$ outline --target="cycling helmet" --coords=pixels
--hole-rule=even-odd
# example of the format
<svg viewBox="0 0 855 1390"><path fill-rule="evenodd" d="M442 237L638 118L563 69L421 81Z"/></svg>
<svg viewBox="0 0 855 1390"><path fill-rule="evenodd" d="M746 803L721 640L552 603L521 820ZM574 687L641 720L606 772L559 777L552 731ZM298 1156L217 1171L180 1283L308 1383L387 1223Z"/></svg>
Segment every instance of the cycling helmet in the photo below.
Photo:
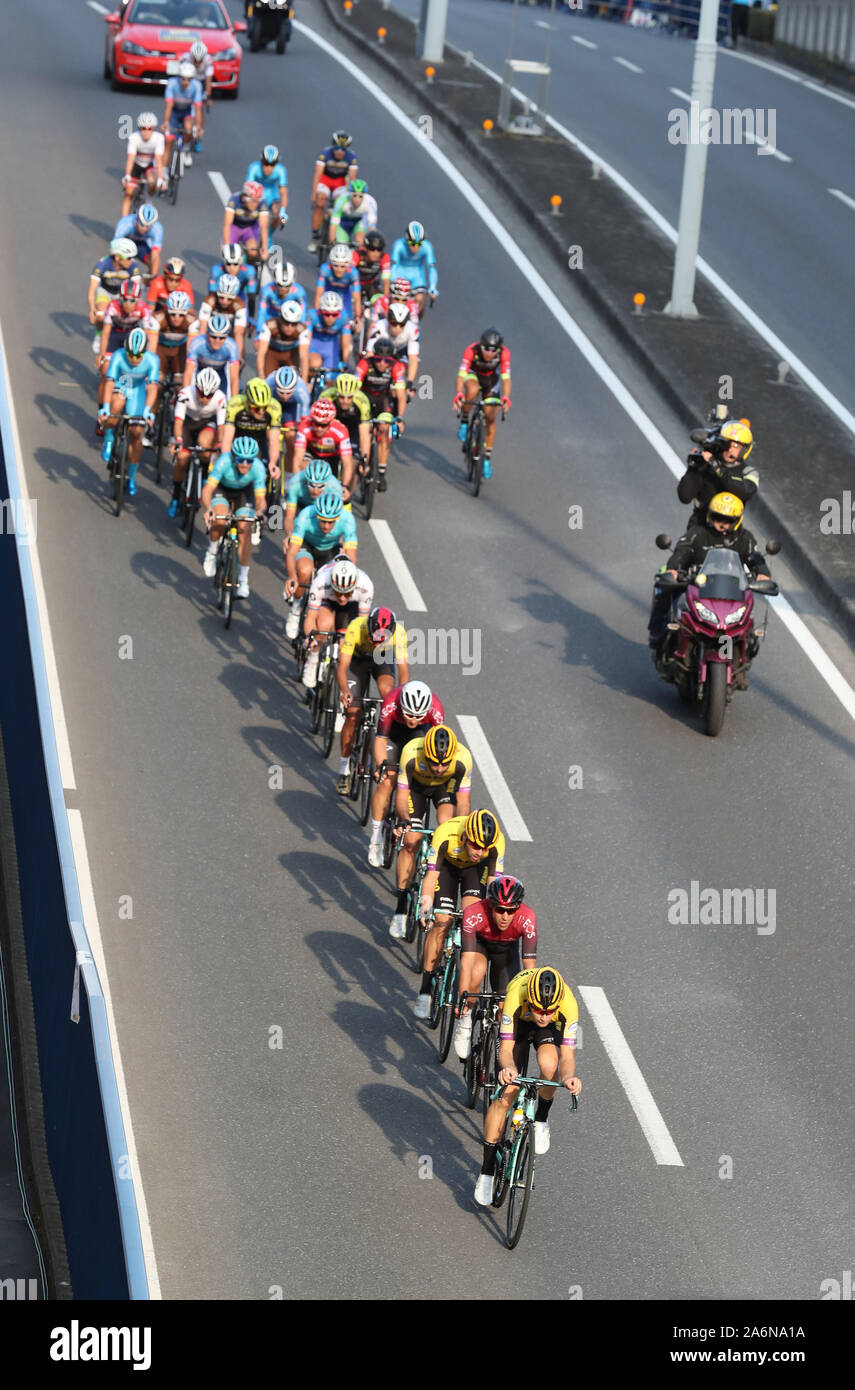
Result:
<svg viewBox="0 0 855 1390"><path fill-rule="evenodd" d="M273 268L272 274L274 283L280 288L290 288L295 282L295 278L296 272L293 263L287 262L282 263L277 263Z"/></svg>
<svg viewBox="0 0 855 1390"><path fill-rule="evenodd" d="M744 511L744 503L732 493L724 491L716 494L710 501L707 508L707 520L711 525L715 522L727 522L731 532L735 533L741 525Z"/></svg>
<svg viewBox="0 0 855 1390"><path fill-rule="evenodd" d="M220 388L220 376L213 367L205 367L195 374L194 386L198 395L211 396Z"/></svg>
<svg viewBox="0 0 855 1390"><path fill-rule="evenodd" d="M387 319L389 323L399 326L403 326L408 320L410 316L409 309L407 305L403 303L390 303Z"/></svg>
<svg viewBox="0 0 855 1390"><path fill-rule="evenodd" d="M190 297L185 293L181 291L173 291L167 296L166 303L166 309L168 314L175 315L185 315L191 310L191 304Z"/></svg>
<svg viewBox="0 0 855 1390"><path fill-rule="evenodd" d="M346 594L352 593L356 586L358 578L357 566L349 558L340 558L335 561L330 576L330 584L335 593Z"/></svg>
<svg viewBox="0 0 855 1390"><path fill-rule="evenodd" d="M271 165L275 165L279 159L279 148L272 144L267 144L263 149L261 159L261 163Z"/></svg>
<svg viewBox="0 0 855 1390"><path fill-rule="evenodd" d="M247 180L242 187L241 193L243 197L255 201L260 201L263 199L264 191L262 184L253 180Z"/></svg>
<svg viewBox="0 0 855 1390"><path fill-rule="evenodd" d="M221 297L233 298L237 296L240 288L239 280L236 276L225 274L219 277L217 284L217 294Z"/></svg>
<svg viewBox="0 0 855 1390"><path fill-rule="evenodd" d="M155 113L150 111L141 112L137 119L137 126L139 130L154 129L158 126L158 121Z"/></svg>
<svg viewBox="0 0 855 1390"><path fill-rule="evenodd" d="M137 221L142 226L149 227L155 224L158 220L158 210L150 203L143 203L139 208L137 212Z"/></svg>
<svg viewBox="0 0 855 1390"><path fill-rule="evenodd" d="M450 763L455 760L458 749L458 740L453 731L447 725L441 724L430 728L424 738L423 748L425 758L431 762L439 764Z"/></svg>
<svg viewBox="0 0 855 1390"><path fill-rule="evenodd" d="M333 475L329 463L323 459L310 459L305 468L305 476L307 484L311 487L324 487Z"/></svg>
<svg viewBox="0 0 855 1390"><path fill-rule="evenodd" d="M392 282L390 290L390 297L394 300L405 300L410 298L412 293L412 285L410 280L405 277L396 277Z"/></svg>
<svg viewBox="0 0 855 1390"><path fill-rule="evenodd" d="M245 396L248 404L257 408L266 408L270 406L272 401L272 395L269 387L264 379L256 377L248 381L245 388Z"/></svg>
<svg viewBox="0 0 855 1390"><path fill-rule="evenodd" d="M142 287L141 280L136 277L129 277L122 281L119 288L119 295L122 300L137 301L141 299Z"/></svg>
<svg viewBox="0 0 855 1390"><path fill-rule="evenodd" d="M352 374L348 373L342 373L335 379L335 388L339 396L349 397L355 395L360 388L360 383L359 378Z"/></svg>
<svg viewBox="0 0 855 1390"><path fill-rule="evenodd" d="M368 635L374 645L381 645L390 640L395 629L396 623L396 616L392 610L386 607L379 606L372 609L368 617L367 624Z"/></svg>
<svg viewBox="0 0 855 1390"><path fill-rule="evenodd" d="M483 351L494 353L499 352L503 346L503 339L501 334L496 329L490 328L482 333L480 339L480 346Z"/></svg>
<svg viewBox="0 0 855 1390"><path fill-rule="evenodd" d="M364 241L365 247L370 250L385 251L385 239L379 231L375 230L371 230L366 235Z"/></svg>
<svg viewBox="0 0 855 1390"><path fill-rule="evenodd" d="M196 72L194 65L186 60L179 63L178 74L179 78L186 81L195 78Z"/></svg>
<svg viewBox="0 0 855 1390"><path fill-rule="evenodd" d="M343 266L348 265L352 262L352 251L349 245L342 242L333 245L329 253L329 263L334 266L341 265Z"/></svg>
<svg viewBox="0 0 855 1390"><path fill-rule="evenodd" d="M296 388L298 377L296 370L290 366L285 366L278 369L274 379L277 392L284 394L290 394Z"/></svg>
<svg viewBox="0 0 855 1390"><path fill-rule="evenodd" d="M557 1009L563 1001L567 992L567 986L559 973L550 967L543 967L533 971L528 980L526 990L527 1003L536 1009L546 1011Z"/></svg>
<svg viewBox="0 0 855 1390"><path fill-rule="evenodd" d="M386 337L380 337L374 343L371 355L374 359L394 358L395 352L394 345L390 339Z"/></svg>
<svg viewBox="0 0 855 1390"><path fill-rule="evenodd" d="M352 144L352 136L347 132L341 129L334 132L331 139L331 143L334 147L347 148Z"/></svg>
<svg viewBox="0 0 855 1390"><path fill-rule="evenodd" d="M314 511L319 520L334 520L339 517L343 509L343 500L341 495L331 490L324 490L314 502Z"/></svg>
<svg viewBox="0 0 855 1390"><path fill-rule="evenodd" d="M743 447L738 461L743 462L747 459L753 448L753 433L742 421L729 421L721 427L718 438L714 445L714 451L720 458L731 444L736 443Z"/></svg>
<svg viewBox="0 0 855 1390"><path fill-rule="evenodd" d="M368 190L366 181L360 178L356 178L347 185L347 191L352 195L364 195Z"/></svg>
<svg viewBox="0 0 855 1390"><path fill-rule="evenodd" d="M331 399L318 398L312 405L310 411L310 417L313 425L320 427L327 427L336 417L336 411L334 403Z"/></svg>
<svg viewBox="0 0 855 1390"><path fill-rule="evenodd" d="M425 230L423 224L417 221L411 221L408 225L406 233L406 239L408 243L414 246L419 246L425 240Z"/></svg>
<svg viewBox="0 0 855 1390"><path fill-rule="evenodd" d="M343 307L343 301L341 296L333 291L326 291L321 297L319 304L320 313L341 314Z"/></svg>
<svg viewBox="0 0 855 1390"><path fill-rule="evenodd" d="M134 328L126 335L124 344L126 351L129 356L138 357L142 356L146 351L147 341L146 334L144 330L140 328Z"/></svg>
<svg viewBox="0 0 855 1390"><path fill-rule="evenodd" d="M523 883L518 879L509 875L500 875L492 880L488 885L486 891L486 898L494 907L511 909L515 909L522 905L525 896Z"/></svg>
<svg viewBox="0 0 855 1390"><path fill-rule="evenodd" d="M411 680L402 687L400 701L400 706L403 713L410 718L424 718L430 709L433 697L430 687L424 682L417 680Z"/></svg>
<svg viewBox="0 0 855 1390"><path fill-rule="evenodd" d="M295 299L287 299L280 307L279 313L282 320L289 324L298 324L302 321L303 315L302 307L299 301Z"/></svg>
<svg viewBox="0 0 855 1390"><path fill-rule="evenodd" d="M165 263L164 272L178 277L182 276L185 268L185 263L180 257L174 256L169 258Z"/></svg>
<svg viewBox="0 0 855 1390"><path fill-rule="evenodd" d="M136 243L129 238L122 237L111 240L110 249L111 255L125 259L131 260L135 258L137 253Z"/></svg>
<svg viewBox="0 0 855 1390"><path fill-rule="evenodd" d="M189 56L193 63L197 65L201 63L208 55L208 50L205 44L200 40L196 40L191 46L189 50Z"/></svg>
<svg viewBox="0 0 855 1390"><path fill-rule="evenodd" d="M240 461L253 461L259 455L259 446L258 442L255 438L248 436L239 436L233 443L231 449L232 456Z"/></svg>
<svg viewBox="0 0 855 1390"><path fill-rule="evenodd" d="M224 244L221 249L221 263L225 266L237 267L241 265L243 261L243 250L239 243L232 244Z"/></svg>
<svg viewBox="0 0 855 1390"><path fill-rule="evenodd" d="M208 337L221 337L225 338L229 335L230 325L228 318L220 313L216 313L211 316L208 326Z"/></svg>
<svg viewBox="0 0 855 1390"><path fill-rule="evenodd" d="M471 813L468 817L465 824L465 834L467 839L479 848L488 849L495 844L499 833L498 823L492 813L482 808Z"/></svg>

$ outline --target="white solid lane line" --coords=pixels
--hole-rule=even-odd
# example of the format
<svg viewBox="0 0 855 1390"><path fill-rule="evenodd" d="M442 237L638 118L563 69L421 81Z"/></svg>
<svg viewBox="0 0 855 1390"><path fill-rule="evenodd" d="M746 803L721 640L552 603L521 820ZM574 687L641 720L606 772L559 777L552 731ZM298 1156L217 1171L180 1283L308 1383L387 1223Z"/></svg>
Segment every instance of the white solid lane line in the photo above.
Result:
<svg viewBox="0 0 855 1390"><path fill-rule="evenodd" d="M589 49L596 49L598 45L579 36L571 36L573 42L581 46L583 46Z"/></svg>
<svg viewBox="0 0 855 1390"><path fill-rule="evenodd" d="M425 140L419 128L401 111L395 102L349 59L301 21L294 21L296 28L345 69L419 145L422 151L437 164L499 243L571 341L675 478L681 478L686 467L653 421L645 413L604 358L560 302L521 248L513 241L500 221L449 159L434 143ZM855 718L855 693L828 656L814 639L788 603L775 602L775 610L813 665L851 717ZM796 359L714 272L699 257L698 266L743 315L776 346L804 381L806 373L833 402L833 398ZM676 230L612 168L613 179L676 241ZM550 124L579 148L586 148L562 126L550 119ZM835 400L838 411L843 413L855 433L855 419ZM513 94L522 98L515 88ZM595 158L590 150L587 157Z"/></svg>
<svg viewBox="0 0 855 1390"><path fill-rule="evenodd" d="M209 171L209 177L217 194L224 206L226 205L231 195L231 190L227 182L221 173L214 171Z"/></svg>
<svg viewBox="0 0 855 1390"><path fill-rule="evenodd" d="M101 15L106 15L109 13L108 9L96 2L98 0L86 0L86 3L89 8Z"/></svg>
<svg viewBox="0 0 855 1390"><path fill-rule="evenodd" d="M833 196L842 202L850 208L855 210L855 200L837 189L829 188L828 192Z"/></svg>
<svg viewBox="0 0 855 1390"><path fill-rule="evenodd" d="M643 73L644 70L640 67L622 57L617 56L613 56L613 61L627 69L635 73Z"/></svg>
<svg viewBox="0 0 855 1390"><path fill-rule="evenodd" d="M603 989L599 987L579 986L579 991L633 1109L657 1163L663 1166L684 1166L683 1161L629 1046Z"/></svg>
<svg viewBox="0 0 855 1390"><path fill-rule="evenodd" d="M720 54L763 68L780 77L803 86L810 90L855 110L855 101L830 87L824 86L801 75L766 60L731 50L719 49Z"/></svg>
<svg viewBox="0 0 855 1390"><path fill-rule="evenodd" d="M500 827L507 840L531 842L532 838L521 815L477 717L465 715L456 715L457 720L463 734L463 741L469 750L487 789L492 806L498 817Z"/></svg>
<svg viewBox="0 0 855 1390"><path fill-rule="evenodd" d="M408 567L387 521L380 519L372 519L368 524L376 540L403 600L405 608L411 612L427 612L427 607Z"/></svg>
<svg viewBox="0 0 855 1390"><path fill-rule="evenodd" d="M672 94L685 101L691 103L691 95L680 89L674 87L670 87L669 90Z"/></svg>
<svg viewBox="0 0 855 1390"><path fill-rule="evenodd" d="M84 921L83 925L92 950L92 957L98 976L105 1005L118 1092L128 1152L127 1156L134 1187L150 1297L160 1299L161 1293L144 1189L140 1172L121 1056L92 882L81 811L69 809L67 813Z"/></svg>

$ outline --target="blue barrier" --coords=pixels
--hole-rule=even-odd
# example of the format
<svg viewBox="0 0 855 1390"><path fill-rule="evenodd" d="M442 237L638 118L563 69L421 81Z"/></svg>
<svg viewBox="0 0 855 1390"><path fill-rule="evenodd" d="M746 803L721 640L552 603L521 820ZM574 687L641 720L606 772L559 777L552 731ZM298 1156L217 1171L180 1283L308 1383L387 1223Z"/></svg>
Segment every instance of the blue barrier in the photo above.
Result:
<svg viewBox="0 0 855 1390"><path fill-rule="evenodd" d="M148 1299L149 1293L134 1184L131 1177L104 1000L85 929L54 730L30 550L35 530L22 490L10 412L5 349L0 336L0 499L3 503L0 543L0 653L0 713L17 850L22 912L38 1045L48 1155L61 1212L74 1296L78 1299ZM79 970L79 1023L70 1019L76 966Z"/></svg>

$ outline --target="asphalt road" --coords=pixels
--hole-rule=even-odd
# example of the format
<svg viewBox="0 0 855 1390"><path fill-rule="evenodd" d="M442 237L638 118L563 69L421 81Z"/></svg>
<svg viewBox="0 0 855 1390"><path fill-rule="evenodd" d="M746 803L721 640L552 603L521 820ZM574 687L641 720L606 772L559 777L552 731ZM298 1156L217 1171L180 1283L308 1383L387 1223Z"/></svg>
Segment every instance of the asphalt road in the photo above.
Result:
<svg viewBox="0 0 855 1390"><path fill-rule="evenodd" d="M855 104L833 91L829 97L719 47L713 101L716 110L737 109L774 113L777 148L789 161L758 153L758 145L709 145L699 253L851 412L855 407L855 349L849 310L855 286L851 248L855 225L855 183L851 153ZM627 179L675 228L678 222L685 147L668 141L673 111L689 108L671 89L691 93L694 44L683 39L573 13L557 13L552 39L549 113ZM454 0L448 11L447 39L500 74L507 56L513 7L495 0ZM544 61L548 36L549 9L519 5L512 57ZM515 84L537 101L539 77L520 75ZM395 8L417 17L421 0L394 0ZM851 202L844 203L828 189L841 191Z"/></svg>
<svg viewBox="0 0 855 1390"><path fill-rule="evenodd" d="M361 87L300 36L286 58L247 58L240 101L215 107L206 150L190 172L175 210L163 208L167 251L185 256L197 288L216 248L222 209L206 170L220 170L234 186L262 142L278 139L289 167L293 214L283 244L309 286L307 195L313 158L335 125L348 125L391 238L413 215L423 218L440 256L440 298L426 325L424 355L435 398L415 403L379 515L389 520L429 610L407 616L372 532L360 525L360 561L409 626L478 630L481 670L422 668L454 716L477 715L533 838L510 844L505 866L525 879L542 928L543 953L578 987L603 989L682 1158L682 1167L657 1164L585 1005L579 1068L585 1088L575 1117L559 1101L524 1240L513 1257L502 1251L498 1223L471 1203L481 1144L454 1061L437 1067L430 1036L409 1012L415 979L386 933L393 902L385 877L365 864L365 838L310 738L282 641L281 559L267 540L253 565L253 594L225 633L198 559L181 549L149 470L135 504L114 520L92 431L94 376L84 309L87 278L119 211L117 119L151 100L112 94L100 78L102 22L86 5L48 0L39 14L17 13L0 107L8 122L25 111L27 139L9 145L7 181L19 194L0 207L0 304L31 494L38 499L39 543L77 783L67 804L81 808L161 1286L166 1298L359 1298L560 1298L579 1285L587 1298L818 1297L819 1283L851 1265L851 879L852 723L776 618L747 694L736 698L719 741L705 740L651 668L645 630L656 531L681 524L667 471L443 175ZM496 475L477 502L465 493L449 403L459 351L491 318L506 328L513 352L515 405L497 446ZM668 892L691 884L776 891L776 931L669 924ZM639 399L682 450L685 441L642 384ZM584 528L568 530L568 507L581 504ZM568 789L570 765L582 766L583 788ZM133 918L119 917L121 896L131 895ZM318 5L300 15L323 28Z"/></svg>

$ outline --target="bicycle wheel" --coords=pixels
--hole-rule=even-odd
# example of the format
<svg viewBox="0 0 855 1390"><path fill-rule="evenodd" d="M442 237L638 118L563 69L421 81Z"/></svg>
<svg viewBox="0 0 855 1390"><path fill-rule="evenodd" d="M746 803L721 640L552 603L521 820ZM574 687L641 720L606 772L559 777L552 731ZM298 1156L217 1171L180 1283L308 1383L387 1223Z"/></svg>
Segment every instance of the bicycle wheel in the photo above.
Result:
<svg viewBox="0 0 855 1390"><path fill-rule="evenodd" d="M122 430L120 439L114 443L113 460L114 502L116 516L120 516L124 498L124 489L127 472L127 461L129 438L126 430Z"/></svg>
<svg viewBox="0 0 855 1390"><path fill-rule="evenodd" d="M449 1053L455 1024L454 1010L458 991L459 967L459 950L455 947L444 972L444 982L442 1012L437 1056L440 1063L444 1063Z"/></svg>
<svg viewBox="0 0 855 1390"><path fill-rule="evenodd" d="M360 822L362 826L366 825L369 817L374 786L373 775L375 766L373 752L367 753L365 772L360 790L361 800Z"/></svg>
<svg viewBox="0 0 855 1390"><path fill-rule="evenodd" d="M223 615L225 629L229 628L232 616L234 595L237 582L237 543L229 539L224 571L223 600Z"/></svg>
<svg viewBox="0 0 855 1390"><path fill-rule="evenodd" d="M324 701L322 753L325 760L329 757L334 741L336 717L338 706L338 688L333 668L331 664L327 674Z"/></svg>
<svg viewBox="0 0 855 1390"><path fill-rule="evenodd" d="M171 158L168 178L167 199L173 206L177 202L178 188L181 176L181 151L176 140Z"/></svg>
<svg viewBox="0 0 855 1390"><path fill-rule="evenodd" d="M167 438L166 418L168 402L165 391L162 396L157 418L154 449L155 455L155 476L156 484L160 485L162 478L162 456Z"/></svg>
<svg viewBox="0 0 855 1390"><path fill-rule="evenodd" d="M430 1001L430 1013L427 1021L431 1030L435 1030L438 1025L442 1009L442 1000L444 972L441 959L431 974Z"/></svg>
<svg viewBox="0 0 855 1390"><path fill-rule="evenodd" d="M383 867L387 870L391 867L394 857L396 841L393 832L393 823L391 814L387 814L383 824L383 836L382 840L383 850ZM406 940L411 941L413 937L409 934L410 928L409 914L407 920L407 931Z"/></svg>
<svg viewBox="0 0 855 1390"><path fill-rule="evenodd" d="M479 1009L473 1018L470 1053L464 1064L464 1079L467 1090L466 1108L472 1109L476 1106L482 1082L484 1033L482 1016Z"/></svg>
<svg viewBox="0 0 855 1390"><path fill-rule="evenodd" d="M482 412L478 410L471 424L469 438L470 468L470 478L473 494L478 497L481 485L484 454L484 420Z"/></svg>
<svg viewBox="0 0 855 1390"><path fill-rule="evenodd" d="M351 763L352 769L350 783L349 797L352 801L356 801L360 793L361 781L364 771L364 762L366 751L366 740L364 727L360 726L357 733L352 752Z"/></svg>
<svg viewBox="0 0 855 1390"><path fill-rule="evenodd" d="M324 704L324 693L329 662L325 660L319 664L316 682L313 693L312 708L312 732L316 734L320 728L322 720Z"/></svg>
<svg viewBox="0 0 855 1390"><path fill-rule="evenodd" d="M482 1045L482 1064L483 1072L482 1087L482 1110L485 1117L490 1105L493 1092L496 1088L498 1078L497 1037L497 1024L491 1023L485 1030Z"/></svg>
<svg viewBox="0 0 855 1390"><path fill-rule="evenodd" d="M362 501L365 521L370 520L373 508L378 477L377 438L373 436L369 453L368 472L363 476Z"/></svg>
<svg viewBox="0 0 855 1390"><path fill-rule="evenodd" d="M496 1154L495 1180L492 1201L492 1205L497 1209L502 1207L508 1192L510 1167L512 1152L512 1141L506 1138L504 1133Z"/></svg>
<svg viewBox="0 0 855 1390"><path fill-rule="evenodd" d="M182 530L184 535L185 547L189 548L192 544L198 501L198 463L194 462L190 464L185 482L185 492L183 502L184 510L182 520Z"/></svg>
<svg viewBox="0 0 855 1390"><path fill-rule="evenodd" d="M514 1249L520 1240L527 1212L530 1196L533 1186L534 1160L534 1140L533 1125L526 1122L517 1142L515 1156L513 1162L513 1173L510 1181L507 1218L506 1241L508 1248Z"/></svg>

